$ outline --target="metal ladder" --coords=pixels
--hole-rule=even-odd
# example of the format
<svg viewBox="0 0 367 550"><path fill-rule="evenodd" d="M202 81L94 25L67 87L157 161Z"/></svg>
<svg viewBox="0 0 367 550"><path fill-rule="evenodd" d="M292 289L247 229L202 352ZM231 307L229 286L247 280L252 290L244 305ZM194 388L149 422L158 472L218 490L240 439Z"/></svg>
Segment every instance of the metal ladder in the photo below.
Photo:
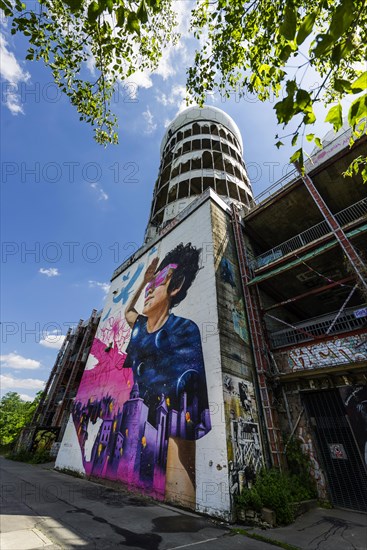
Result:
<svg viewBox="0 0 367 550"><path fill-rule="evenodd" d="M267 377L270 372L270 367L268 359L268 348L263 329L260 316L260 309L259 298L257 289L247 286L251 279L251 274L245 244L243 239L242 228L239 219L239 213L233 202L231 206L232 212L232 222L241 277L242 287L245 299L253 350L255 364L260 392L261 402L264 414L272 465L281 468L282 466L282 443L278 420L277 413L272 403L272 391L268 384Z"/></svg>

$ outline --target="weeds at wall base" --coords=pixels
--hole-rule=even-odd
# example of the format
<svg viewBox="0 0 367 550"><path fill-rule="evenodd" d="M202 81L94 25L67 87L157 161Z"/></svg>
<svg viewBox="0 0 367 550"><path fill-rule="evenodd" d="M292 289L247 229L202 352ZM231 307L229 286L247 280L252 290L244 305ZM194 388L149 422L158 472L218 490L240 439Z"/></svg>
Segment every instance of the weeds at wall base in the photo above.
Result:
<svg viewBox="0 0 367 550"><path fill-rule="evenodd" d="M15 461L27 463L32 464L41 464L51 462L53 461L53 459L48 451L43 450L39 450L33 453L29 451L21 450L17 452L11 452L5 455L7 459Z"/></svg>
<svg viewBox="0 0 367 550"><path fill-rule="evenodd" d="M333 509L334 507L331 503L330 501L326 500L319 500L318 503L318 507L326 509Z"/></svg>
<svg viewBox="0 0 367 550"><path fill-rule="evenodd" d="M232 535L240 534L252 539L253 539L282 548L285 550L299 550L299 547L294 546L284 542L278 541L256 533L252 533L244 529L232 529Z"/></svg>
<svg viewBox="0 0 367 550"><path fill-rule="evenodd" d="M12 448L12 444L7 444L5 445L1 444L0 447L0 456L4 456L7 457L7 455L11 452Z"/></svg>
<svg viewBox="0 0 367 550"><path fill-rule="evenodd" d="M87 476L86 476L75 470L67 468L54 468L57 472L71 476L76 478L83 479L88 479Z"/></svg>

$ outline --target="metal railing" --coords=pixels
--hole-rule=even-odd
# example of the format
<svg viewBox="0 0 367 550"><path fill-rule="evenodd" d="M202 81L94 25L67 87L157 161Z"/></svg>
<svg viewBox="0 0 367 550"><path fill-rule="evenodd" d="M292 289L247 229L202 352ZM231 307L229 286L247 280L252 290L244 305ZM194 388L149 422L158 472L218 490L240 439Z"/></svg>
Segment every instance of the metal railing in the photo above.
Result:
<svg viewBox="0 0 367 550"><path fill-rule="evenodd" d="M258 269L265 266L282 257L318 239L331 233L331 229L325 220L317 224L286 241L268 251L263 253L255 258L252 265L252 269ZM367 215L367 198L365 198L335 214L334 216L340 225L344 226L366 215Z"/></svg>
<svg viewBox="0 0 367 550"><path fill-rule="evenodd" d="M272 349L282 347L290 346L299 343L312 340L314 337L329 336L344 332L360 329L367 325L367 316L360 317L356 316L356 312L361 311L362 306L345 309L343 313L336 320L329 333L327 332L339 312L336 312L310 319L304 322L293 325L294 327L270 333L269 336L270 345Z"/></svg>
<svg viewBox="0 0 367 550"><path fill-rule="evenodd" d="M279 190L286 186L287 184L295 182L299 180L299 173L297 169L292 168L292 165L288 165L291 170L288 172L278 180L255 197L252 200L250 204L251 209L255 209Z"/></svg>
<svg viewBox="0 0 367 550"><path fill-rule="evenodd" d="M299 172L295 169L291 169L291 170L270 186L261 192L259 195L255 196L251 204L252 208L256 208L263 202L269 198L280 189L284 188L287 184L296 182L300 179ZM314 163L319 155L323 153L323 158L332 152L338 142L345 143L343 142L349 141L349 137L351 134L351 129L347 128L344 132L328 143L319 151L312 155L309 159L305 161L305 167L306 173L311 171L314 167ZM289 168L291 168L292 164L288 164Z"/></svg>

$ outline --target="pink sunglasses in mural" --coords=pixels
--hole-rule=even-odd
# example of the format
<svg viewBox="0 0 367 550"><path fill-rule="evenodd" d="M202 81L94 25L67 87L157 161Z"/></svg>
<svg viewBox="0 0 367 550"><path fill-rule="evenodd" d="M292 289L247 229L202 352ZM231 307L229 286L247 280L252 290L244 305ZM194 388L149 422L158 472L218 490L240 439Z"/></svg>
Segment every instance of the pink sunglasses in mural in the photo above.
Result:
<svg viewBox="0 0 367 550"><path fill-rule="evenodd" d="M155 275L154 279L147 284L145 291L145 296L147 296L149 292L149 291L153 290L157 287L166 283L168 277L171 273L171 270L177 269L178 265L179 264L169 264Z"/></svg>

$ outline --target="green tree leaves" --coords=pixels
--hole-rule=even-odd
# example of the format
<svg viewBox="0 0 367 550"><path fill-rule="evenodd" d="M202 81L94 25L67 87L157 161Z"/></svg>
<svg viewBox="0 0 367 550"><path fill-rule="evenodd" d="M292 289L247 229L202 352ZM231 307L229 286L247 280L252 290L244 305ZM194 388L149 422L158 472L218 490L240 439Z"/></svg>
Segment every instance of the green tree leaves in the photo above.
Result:
<svg viewBox="0 0 367 550"><path fill-rule="evenodd" d="M309 128L316 122L315 105L322 101L329 109L326 119L336 130L342 126L340 101L348 94L360 93L366 89L366 77L360 68L367 58L367 13L365 0L317 0L311 3L307 0L275 0L263 3L257 0L214 0L209 3L205 0L199 0L193 15L193 28L196 34L205 44L196 57L195 66L188 70L188 89L195 100L204 103L207 89L230 95L231 91L241 98L247 91L257 94L259 100L264 101L271 96L278 98L274 106L277 121L285 127L291 126L291 133L276 139L276 147L280 147L287 136L294 145L307 134L318 147L322 143ZM355 139L361 136L360 123L366 107L365 99L356 98L351 107L348 119L353 129ZM304 85L308 71L317 76L311 78L318 80L310 90ZM302 155L298 148L292 160L302 163ZM264 76L260 69L264 65L271 68Z"/></svg>
<svg viewBox="0 0 367 550"><path fill-rule="evenodd" d="M354 101L351 106L349 110L348 117L348 121L350 125L354 128L365 118L367 117L367 93Z"/></svg>
<svg viewBox="0 0 367 550"><path fill-rule="evenodd" d="M285 126L296 124L290 133L294 145L303 134L312 135L316 146L321 143L308 127L316 121L314 107L320 100L330 107L326 119L336 129L342 125L340 101L348 94L359 94L366 90L367 73L360 69L367 56L367 13L364 0L276 0L268 3L256 0L198 0L192 15L192 31L200 43L193 66L188 68L188 92L199 105L204 103L208 92L218 92L228 98L233 91L240 99L248 92L256 94L260 101L277 98L274 108L278 123ZM54 80L78 111L80 119L93 127L96 140L104 145L117 142L117 121L111 110L111 100L118 83L139 70L155 70L166 45L177 43L178 37L175 31L176 18L172 8L172 0L41 0L41 9L27 10L21 0L0 0L0 5L6 16L13 16L11 32L24 34L30 41L26 59L43 61L51 70ZM356 139L361 135L360 122L366 114L366 96L354 100L347 115ZM309 69L318 73L319 81L312 90L306 89L303 80ZM85 67L93 58L97 76L86 77ZM282 136L276 143L277 148L283 144ZM278 98L283 88L284 96Z"/></svg>
<svg viewBox="0 0 367 550"><path fill-rule="evenodd" d="M354 3L353 0L342 0L336 8L332 16L328 34L335 40L339 39L350 27L354 19L355 15L354 11L357 3Z"/></svg>
<svg viewBox="0 0 367 550"><path fill-rule="evenodd" d="M34 413L39 402L42 392L39 392L33 402L22 401L20 395L15 392L9 392L0 399L0 445L8 445L13 443L21 432L22 428L26 426L32 419Z"/></svg>
<svg viewBox="0 0 367 550"><path fill-rule="evenodd" d="M145 2L145 0L141 0L141 2L137 11L137 17L141 22L142 24L147 23L148 19L148 13L147 6Z"/></svg>
<svg viewBox="0 0 367 550"><path fill-rule="evenodd" d="M280 33L288 40L293 40L295 36L297 27L297 11L294 5L293 1L288 1L285 6L284 17L283 22L280 27Z"/></svg>
<svg viewBox="0 0 367 550"><path fill-rule="evenodd" d="M366 71L360 75L350 86L350 89L352 93L358 93L364 91L367 87L367 71Z"/></svg>
<svg viewBox="0 0 367 550"><path fill-rule="evenodd" d="M99 4L95 1L93 1L88 7L88 21L91 23L95 21L100 14L101 12Z"/></svg>
<svg viewBox="0 0 367 550"><path fill-rule="evenodd" d="M307 37L311 34L316 18L317 14L316 10L312 11L312 12L305 16L300 25L299 28L297 35L296 40L298 46L302 44Z"/></svg>
<svg viewBox="0 0 367 550"><path fill-rule="evenodd" d="M157 67L165 46L178 40L178 36L175 30L176 16L171 8L172 0L140 0L136 2L127 0L44 0L28 11L19 0L12 5L9 0L0 0L0 5L8 16L12 17L12 34L20 33L28 37L29 47L26 56L27 60L40 60L50 68L55 82L77 110L80 120L92 125L96 142L103 144L117 143L117 120L111 109L112 97L119 83L139 70L153 70ZM92 63L95 67L95 74L88 73L85 68Z"/></svg>
<svg viewBox="0 0 367 550"><path fill-rule="evenodd" d="M338 103L338 104L332 107L329 111L325 119L325 122L330 122L333 126L334 131L336 132L341 128L343 123L342 114L342 107L340 103Z"/></svg>
<svg viewBox="0 0 367 550"><path fill-rule="evenodd" d="M139 36L140 34L140 26L139 19L136 13L132 12L128 14L126 27L129 32L132 33L136 32Z"/></svg>

